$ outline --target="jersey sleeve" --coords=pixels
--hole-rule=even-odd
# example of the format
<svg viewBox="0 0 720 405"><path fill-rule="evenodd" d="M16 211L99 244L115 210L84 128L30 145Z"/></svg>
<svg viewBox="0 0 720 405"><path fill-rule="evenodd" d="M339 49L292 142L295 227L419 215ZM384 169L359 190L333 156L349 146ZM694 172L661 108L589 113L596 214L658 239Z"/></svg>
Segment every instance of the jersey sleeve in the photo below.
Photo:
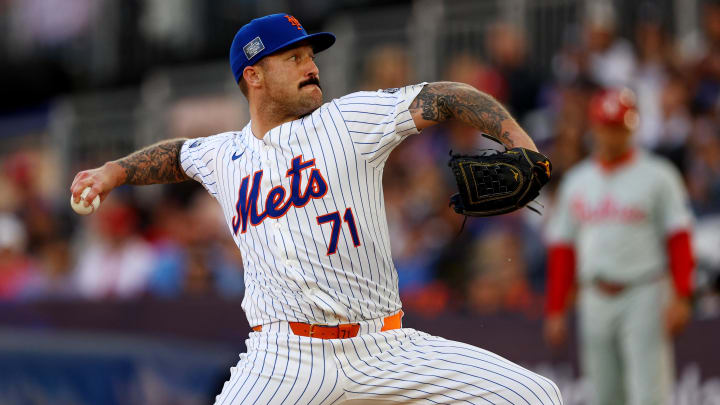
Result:
<svg viewBox="0 0 720 405"><path fill-rule="evenodd" d="M373 92L359 92L350 94L335 101L346 125L357 154L372 164L377 165L384 163L393 149L408 136L419 132L408 109L410 105L426 83L421 83L400 88L380 90Z"/></svg>
<svg viewBox="0 0 720 405"><path fill-rule="evenodd" d="M670 235L679 231L688 230L692 227L693 217L690 207L689 199L680 174L677 169L669 163L662 161L662 166L661 189L657 198L659 206L659 217L661 229L665 231L665 235Z"/></svg>
<svg viewBox="0 0 720 405"><path fill-rule="evenodd" d="M557 198L551 213L546 230L546 238L549 245L573 245L576 233L577 224L571 210L572 181L567 176L561 183L558 191Z"/></svg>
<svg viewBox="0 0 720 405"><path fill-rule="evenodd" d="M207 137L190 139L183 143L180 153L180 163L187 176L201 183L206 190L213 196L217 196L217 183L218 173L216 169L223 162L218 162L218 158L220 150L230 144L236 133L230 132Z"/></svg>

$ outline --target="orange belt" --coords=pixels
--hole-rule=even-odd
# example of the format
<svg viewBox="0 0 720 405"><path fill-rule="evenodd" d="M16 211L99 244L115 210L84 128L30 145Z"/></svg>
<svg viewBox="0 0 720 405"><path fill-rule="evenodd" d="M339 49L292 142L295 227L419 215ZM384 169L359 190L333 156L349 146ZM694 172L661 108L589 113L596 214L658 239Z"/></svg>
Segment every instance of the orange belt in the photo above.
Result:
<svg viewBox="0 0 720 405"><path fill-rule="evenodd" d="M289 326L295 335L322 339L336 339L351 338L357 336L360 328L360 324L343 324L331 326L325 325L312 324L297 322L289 322ZM401 320L404 312L402 310L397 313L384 318L383 323L382 331L397 329L401 328L402 324ZM257 332L262 331L262 326L260 325L251 328Z"/></svg>

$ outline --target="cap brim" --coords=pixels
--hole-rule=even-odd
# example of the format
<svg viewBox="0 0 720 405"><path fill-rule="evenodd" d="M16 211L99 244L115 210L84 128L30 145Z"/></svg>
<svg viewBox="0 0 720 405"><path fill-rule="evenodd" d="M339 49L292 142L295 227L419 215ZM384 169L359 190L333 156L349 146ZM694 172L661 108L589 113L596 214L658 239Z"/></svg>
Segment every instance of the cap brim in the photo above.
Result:
<svg viewBox="0 0 720 405"><path fill-rule="evenodd" d="M336 37L332 33L326 32L319 32L321 33L316 33L305 36L304 37L296 38L281 45L274 51L271 53L273 54L281 51L293 45L304 41L308 41L312 47L315 53L321 52L327 49L335 43Z"/></svg>
<svg viewBox="0 0 720 405"><path fill-rule="evenodd" d="M326 32L320 32L308 36L308 39L313 47L314 52L321 52L327 49L333 45L336 41L336 37L332 33Z"/></svg>

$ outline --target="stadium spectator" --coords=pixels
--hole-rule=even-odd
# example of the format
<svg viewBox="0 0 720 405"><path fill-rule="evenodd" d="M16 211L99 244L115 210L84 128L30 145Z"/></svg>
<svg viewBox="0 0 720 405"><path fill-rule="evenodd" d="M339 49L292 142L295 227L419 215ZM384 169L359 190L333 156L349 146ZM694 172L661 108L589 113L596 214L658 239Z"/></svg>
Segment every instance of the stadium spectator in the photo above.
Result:
<svg viewBox="0 0 720 405"><path fill-rule="evenodd" d="M103 202L102 208L91 219L91 228L86 240L78 246L77 264L74 271L75 287L80 297L91 299L127 299L141 297L145 292L155 259L151 246L137 234L138 219L136 210L118 197L110 197Z"/></svg>
<svg viewBox="0 0 720 405"><path fill-rule="evenodd" d="M510 108L511 112L522 122L526 114L538 107L540 88L540 80L530 69L526 62L527 44L525 38L518 28L508 23L497 23L489 28L485 46L489 55L490 67L499 76L502 90L496 97Z"/></svg>
<svg viewBox="0 0 720 405"><path fill-rule="evenodd" d="M602 87L630 86L635 71L636 59L632 46L629 41L617 35L617 19L616 12L611 2L605 1L595 1L587 4L585 20L585 35L587 58L586 62L590 79L596 84Z"/></svg>
<svg viewBox="0 0 720 405"><path fill-rule="evenodd" d="M26 252L26 233L23 223L13 215L0 212L0 301L12 301L27 298L36 289L39 271L37 264Z"/></svg>
<svg viewBox="0 0 720 405"><path fill-rule="evenodd" d="M236 298L242 296L244 285L242 274L242 261L233 243L225 238L225 227L216 203L205 193L192 188L189 205L184 207L178 206L176 201L168 199L153 211L154 224L151 225L153 242L156 258L149 281L149 292L155 295L167 298L175 298L183 296L199 296L216 294L226 298Z"/></svg>
<svg viewBox="0 0 720 405"><path fill-rule="evenodd" d="M400 87L406 85L410 80L413 74L408 60L407 49L401 45L391 44L378 46L371 50L365 61L364 68L364 81L359 87L364 90L373 91L381 89Z"/></svg>

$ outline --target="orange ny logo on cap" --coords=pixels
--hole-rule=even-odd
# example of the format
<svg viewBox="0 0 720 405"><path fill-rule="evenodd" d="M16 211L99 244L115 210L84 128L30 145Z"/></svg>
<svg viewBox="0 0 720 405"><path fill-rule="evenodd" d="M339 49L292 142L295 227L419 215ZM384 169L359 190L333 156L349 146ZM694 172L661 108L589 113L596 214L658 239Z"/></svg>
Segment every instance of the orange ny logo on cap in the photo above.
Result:
<svg viewBox="0 0 720 405"><path fill-rule="evenodd" d="M298 20L293 16L289 15L286 15L285 18L287 18L289 22L299 30L302 30L302 27Z"/></svg>

